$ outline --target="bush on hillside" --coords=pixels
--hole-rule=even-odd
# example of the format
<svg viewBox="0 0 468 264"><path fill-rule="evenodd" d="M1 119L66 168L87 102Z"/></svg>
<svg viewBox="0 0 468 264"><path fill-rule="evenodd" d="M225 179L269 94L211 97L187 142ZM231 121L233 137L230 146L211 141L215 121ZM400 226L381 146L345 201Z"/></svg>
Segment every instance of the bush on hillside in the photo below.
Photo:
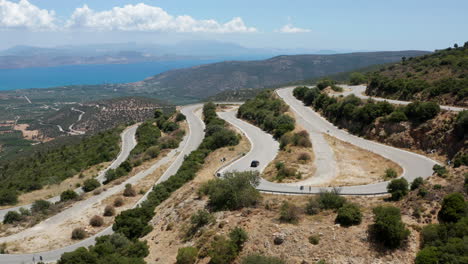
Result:
<svg viewBox="0 0 468 264"><path fill-rule="evenodd" d="M440 220L444 222L457 222L463 217L467 216L468 210L468 204L461 193L452 193L445 196L442 202L442 206L440 211L438 215Z"/></svg>
<svg viewBox="0 0 468 264"><path fill-rule="evenodd" d="M17 203L18 201L17 196L17 192L13 190L9 189L0 189L0 205L12 205Z"/></svg>
<svg viewBox="0 0 468 264"><path fill-rule="evenodd" d="M342 207L338 209L337 213L336 222L344 226L358 225L361 223L362 219L362 214L358 205L350 203L345 203Z"/></svg>
<svg viewBox="0 0 468 264"><path fill-rule="evenodd" d="M242 258L241 264L285 264L286 262L281 259L276 257L266 256L258 254L252 254Z"/></svg>
<svg viewBox="0 0 468 264"><path fill-rule="evenodd" d="M19 213L16 211L8 211L6 215L5 215L3 220L3 224L11 224L22 221L23 220L23 216Z"/></svg>
<svg viewBox="0 0 468 264"><path fill-rule="evenodd" d="M405 224L402 222L400 209L392 206L380 206L373 209L374 217L374 223L371 227L371 232L376 240L380 242L389 248L396 248L402 245L405 240L406 240L410 233L408 229L406 229Z"/></svg>
<svg viewBox="0 0 468 264"><path fill-rule="evenodd" d="M208 204L215 210L237 210L241 208L255 205L260 199L260 194L255 188L259 182L258 172L248 171L246 172L235 172L225 173L223 178L218 178L207 182L199 189L200 193L208 196L209 200Z"/></svg>
<svg viewBox="0 0 468 264"><path fill-rule="evenodd" d="M90 220L89 224L94 227L99 227L103 225L104 223L104 222L103 218L97 215L96 215L94 216L90 219Z"/></svg>
<svg viewBox="0 0 468 264"><path fill-rule="evenodd" d="M75 228L72 232L71 238L74 240L80 240L84 239L87 235L87 232L82 228Z"/></svg>
<svg viewBox="0 0 468 264"><path fill-rule="evenodd" d="M421 186L424 182L423 178L421 177L417 177L416 180L415 178L411 184L411 190L415 190Z"/></svg>
<svg viewBox="0 0 468 264"><path fill-rule="evenodd" d="M50 208L51 204L51 202L44 200L36 200L33 204L31 208L31 211L34 213L46 213L49 208Z"/></svg>
<svg viewBox="0 0 468 264"><path fill-rule="evenodd" d="M408 104L405 108L405 113L409 119L415 120L415 121L419 122L423 122L433 118L440 112L440 107L437 103L431 102L415 102Z"/></svg>
<svg viewBox="0 0 468 264"><path fill-rule="evenodd" d="M83 183L83 187L82 188L84 192L90 192L96 189L102 185L95 179L88 179Z"/></svg>
<svg viewBox="0 0 468 264"><path fill-rule="evenodd" d="M192 264L196 263L197 258L198 254L198 249L194 247L182 247L184 248L179 248L178 251L176 259L176 264Z"/></svg>
<svg viewBox="0 0 468 264"><path fill-rule="evenodd" d="M308 201L305 208L305 212L310 215L314 215L319 213L320 211L320 204L316 198L312 197L308 199Z"/></svg>
<svg viewBox="0 0 468 264"><path fill-rule="evenodd" d="M62 192L60 196L60 201L64 201L73 200L77 198L78 196L78 195L75 191L71 190L67 190L63 192Z"/></svg>
<svg viewBox="0 0 468 264"><path fill-rule="evenodd" d="M391 195L391 200L396 201L400 200L405 196L408 194L408 183L406 179L404 178L398 178L400 179L395 179L390 182L387 186L387 190Z"/></svg>
<svg viewBox="0 0 468 264"><path fill-rule="evenodd" d="M238 251L236 245L229 239L223 236L216 236L213 240L210 248L208 253L211 259L209 263L216 264L225 264L230 263L238 256Z"/></svg>
<svg viewBox="0 0 468 264"><path fill-rule="evenodd" d="M334 209L336 210L340 208L345 204L346 200L346 198L339 195L339 189L334 189L330 191L321 191L317 199L321 209Z"/></svg>
<svg viewBox="0 0 468 264"><path fill-rule="evenodd" d="M136 196L136 192L130 183L129 183L125 185L125 188L123 194L126 197L132 197Z"/></svg>
<svg viewBox="0 0 468 264"><path fill-rule="evenodd" d="M297 223L299 220L299 215L300 211L298 207L291 203L286 201L284 201L280 209L280 218L279 218L281 222L293 223Z"/></svg>
<svg viewBox="0 0 468 264"><path fill-rule="evenodd" d="M230 231L229 236L230 239L235 246L236 244L237 250L237 251L241 251L245 243L248 239L248 235L246 231L242 228L241 227L237 227Z"/></svg>
<svg viewBox="0 0 468 264"><path fill-rule="evenodd" d="M115 214L115 208L113 206L109 205L105 207L103 215L108 217L110 216L114 216Z"/></svg>

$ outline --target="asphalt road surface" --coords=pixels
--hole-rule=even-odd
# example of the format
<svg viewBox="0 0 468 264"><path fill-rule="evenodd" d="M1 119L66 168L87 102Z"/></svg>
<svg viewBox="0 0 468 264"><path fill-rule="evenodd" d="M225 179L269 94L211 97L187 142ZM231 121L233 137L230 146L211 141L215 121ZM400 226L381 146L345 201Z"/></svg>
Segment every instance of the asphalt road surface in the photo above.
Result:
<svg viewBox="0 0 468 264"><path fill-rule="evenodd" d="M352 94L353 94L358 97L364 99L368 99L372 98L373 100L380 101L386 101L392 104L406 105L412 102L396 100L383 98L370 96L365 95L366 86L360 85L354 86L342 85L338 85L343 88L345 90L341 93L334 94L331 96L337 96L341 95L346 96ZM441 105L440 108L446 110L459 112L464 110L468 110L467 108L450 106L445 106Z"/></svg>
<svg viewBox="0 0 468 264"><path fill-rule="evenodd" d="M157 183L167 180L171 176L175 174L180 167L186 155L187 155L198 147L204 138L204 124L201 120L200 109L202 105L199 104L182 107L181 111L187 118L189 130L178 148L172 151L164 158L147 170L142 172L131 178L134 179L138 177L143 178L143 175L151 173L158 167L165 163L169 162L176 154L177 156L171 165L160 178ZM33 263L33 259L37 262L41 256L44 262L54 262L58 260L63 253L73 251L80 247L86 247L95 244L95 238L104 235L112 234L112 228L108 227L100 233L72 245L50 251L27 254L6 254L0 255L0 264ZM81 205L77 207L72 207L73 211L67 212L79 214L84 209ZM135 206L144 201L151 190L148 191L148 192ZM104 199L110 195L104 195L99 198L99 200ZM0 238L0 241L7 239L5 238ZM120 188L126 184L121 184ZM51 220L49 218L46 222ZM19 235L20 237L24 235Z"/></svg>
<svg viewBox="0 0 468 264"><path fill-rule="evenodd" d="M280 89L277 91L284 101L289 105L296 116L301 116L318 133L326 133L341 140L352 144L380 155L397 163L403 168L403 172L402 176L410 182L419 177L427 178L432 175L432 167L436 162L424 156L411 152L392 147L355 136L334 126L310 108L303 105L303 103L295 98L292 94L293 87ZM250 170L249 166L251 161L254 159L259 161L261 166L257 170L262 171L268 163L273 160L278 150L278 145L270 141L271 136L258 128L254 130L253 126L244 121L237 119L234 114L227 114L219 113L220 117L237 127L246 134L252 144L252 148L248 155L241 158L236 162L225 168L220 172ZM290 194L307 194L318 193L324 189L332 189L331 187L327 188L310 186L305 185L301 186L294 186L283 184L270 182L262 179L257 189L261 191L268 192ZM372 184L340 187L342 195L367 195L382 194L386 193L386 188L389 182L381 182Z"/></svg>
<svg viewBox="0 0 468 264"><path fill-rule="evenodd" d="M137 144L136 140L135 135L138 125L134 125L125 129L121 134L121 148L120 152L115 160L105 169L101 171L98 175L96 179L102 183L105 179L105 175L108 170L117 168L119 165L127 159L130 153ZM23 205L0 210L0 221L3 221L5 215L10 211L19 211L20 208L31 209L32 204L26 204L28 205ZM53 203L60 201L60 196L55 196L46 200ZM83 193L82 187L73 190L79 194Z"/></svg>

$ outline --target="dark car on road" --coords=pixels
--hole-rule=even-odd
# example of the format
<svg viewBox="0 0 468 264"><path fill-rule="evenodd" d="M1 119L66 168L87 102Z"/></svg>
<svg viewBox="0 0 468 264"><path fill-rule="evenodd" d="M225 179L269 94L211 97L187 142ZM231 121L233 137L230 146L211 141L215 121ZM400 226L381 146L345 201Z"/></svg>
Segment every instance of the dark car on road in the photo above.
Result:
<svg viewBox="0 0 468 264"><path fill-rule="evenodd" d="M260 163L259 161L255 160L254 159L251 163L250 167L258 167Z"/></svg>

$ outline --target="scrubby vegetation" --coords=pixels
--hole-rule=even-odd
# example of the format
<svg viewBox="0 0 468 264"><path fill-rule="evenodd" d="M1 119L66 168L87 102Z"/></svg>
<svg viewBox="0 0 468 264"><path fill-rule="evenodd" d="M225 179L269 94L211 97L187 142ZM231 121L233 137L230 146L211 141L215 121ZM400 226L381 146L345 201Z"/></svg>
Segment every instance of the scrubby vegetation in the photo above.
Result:
<svg viewBox="0 0 468 264"><path fill-rule="evenodd" d="M440 103L455 104L464 104L468 95L468 45L466 42L464 46L436 51L435 53L413 58L404 58L401 63L382 68L377 72L370 74L369 79L368 94L405 100L436 100Z"/></svg>
<svg viewBox="0 0 468 264"><path fill-rule="evenodd" d="M251 254L253 255L249 255L243 258L241 263L244 264L285 264L285 263L282 259L275 257L266 256L258 254Z"/></svg>
<svg viewBox="0 0 468 264"><path fill-rule="evenodd" d="M147 256L149 252L146 243L137 240L133 241L120 234L117 233L112 235L103 236L96 238L96 244L88 249L82 247L72 252L66 253L63 254L57 264L72 264L83 263L90 264L113 263L122 263L143 264L146 262L142 259Z"/></svg>
<svg viewBox="0 0 468 264"><path fill-rule="evenodd" d="M300 210L297 206L292 203L286 202L286 201L281 205L280 212L280 218L279 216L280 221L290 223L297 223L299 220L299 214Z"/></svg>
<svg viewBox="0 0 468 264"><path fill-rule="evenodd" d="M123 128L118 128L87 137L78 143L72 144L37 152L11 160L4 161L0 163L0 180L2 184L0 187L0 205L13 204L17 202L17 196L22 192L28 192L40 189L45 185L58 183L77 174L82 171L94 165L114 159L119 152L119 146L120 134Z"/></svg>
<svg viewBox="0 0 468 264"><path fill-rule="evenodd" d="M180 113L177 114L175 119L180 121L173 122L171 120L173 112L165 114L159 109L154 112L154 118L151 118L142 123L137 129L136 134L137 144L130 154L126 161L124 161L117 169L111 169L106 172L106 177L105 184L127 175L133 168L150 159L156 158L160 154L162 150L167 149L176 148L181 140L185 132L180 127L179 122L185 120L180 117L177 119ZM168 134L162 137L162 131Z"/></svg>
<svg viewBox="0 0 468 264"><path fill-rule="evenodd" d="M60 196L60 201L62 202L70 200L74 200L74 199L78 198L78 194L75 191L71 190L67 190L63 192L62 192Z"/></svg>
<svg viewBox="0 0 468 264"><path fill-rule="evenodd" d="M246 172L232 172L224 174L223 178L217 178L209 181L202 186L199 191L200 193L209 197L209 206L214 210L234 210L255 205L260 200L260 194L255 188L259 182L258 172L248 171Z"/></svg>
<svg viewBox="0 0 468 264"><path fill-rule="evenodd" d="M406 179L404 178L398 178L400 179L395 179L390 182L387 186L387 190L391 195L391 200L396 201L400 200L405 196L407 195L409 190L408 189L409 185Z"/></svg>
<svg viewBox="0 0 468 264"><path fill-rule="evenodd" d="M373 236L376 240L384 245L389 248L395 248L400 247L407 238L409 236L410 232L405 226L401 219L401 213L399 208L391 206L380 206L373 209L374 217L374 223L371 227L371 232Z"/></svg>
<svg viewBox="0 0 468 264"><path fill-rule="evenodd" d="M238 255L241 250L242 250L243 244L247 241L248 237L247 233L241 228L234 228L229 234L229 239L224 236L215 236L211 244L208 254L210 257L210 263L215 264L227 264L232 262Z"/></svg>
<svg viewBox="0 0 468 264"><path fill-rule="evenodd" d="M339 191L338 189L334 189L330 191L321 191L318 197L317 196L317 201L321 209L332 209L336 210L342 207L346 202L346 198L343 198L345 197L339 195Z"/></svg>
<svg viewBox="0 0 468 264"><path fill-rule="evenodd" d="M178 253L176 259L176 264L193 264L196 262L198 254L198 249L194 247L184 247L178 249Z"/></svg>
<svg viewBox="0 0 468 264"><path fill-rule="evenodd" d="M260 93L254 98L246 101L238 110L238 117L250 121L267 132L273 134L275 138L279 139L284 134L294 129L295 125L294 119L284 113L288 110L288 106L281 100L276 97L273 91L269 90Z"/></svg>
<svg viewBox="0 0 468 264"><path fill-rule="evenodd" d="M467 212L468 206L462 194L458 193L453 193L445 196L442 203L442 208L439 213L439 218L442 222L439 224L430 224L424 227L421 232L421 236L422 242L421 246L422 250L418 253L414 263L419 264L446 263L464 263L468 261L468 253L466 249L466 241L468 234L468 217Z"/></svg>
<svg viewBox="0 0 468 264"><path fill-rule="evenodd" d="M362 214L358 205L351 203L345 203L342 207L338 209L337 213L336 222L344 226L346 226L357 225L361 223L362 219Z"/></svg>

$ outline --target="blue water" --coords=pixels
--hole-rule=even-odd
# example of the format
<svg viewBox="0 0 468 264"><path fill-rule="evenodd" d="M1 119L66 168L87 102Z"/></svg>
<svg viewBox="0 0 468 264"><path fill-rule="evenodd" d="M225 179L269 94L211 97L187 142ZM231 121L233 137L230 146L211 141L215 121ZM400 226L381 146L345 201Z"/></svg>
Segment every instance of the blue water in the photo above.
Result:
<svg viewBox="0 0 468 264"><path fill-rule="evenodd" d="M114 64L92 65L79 65L36 68L14 69L0 69L0 90L7 90L31 88L44 88L68 85L89 84L120 83L135 82L168 70L187 67L219 61L219 60L195 60L179 61L157 62L149 62L130 64Z"/></svg>

